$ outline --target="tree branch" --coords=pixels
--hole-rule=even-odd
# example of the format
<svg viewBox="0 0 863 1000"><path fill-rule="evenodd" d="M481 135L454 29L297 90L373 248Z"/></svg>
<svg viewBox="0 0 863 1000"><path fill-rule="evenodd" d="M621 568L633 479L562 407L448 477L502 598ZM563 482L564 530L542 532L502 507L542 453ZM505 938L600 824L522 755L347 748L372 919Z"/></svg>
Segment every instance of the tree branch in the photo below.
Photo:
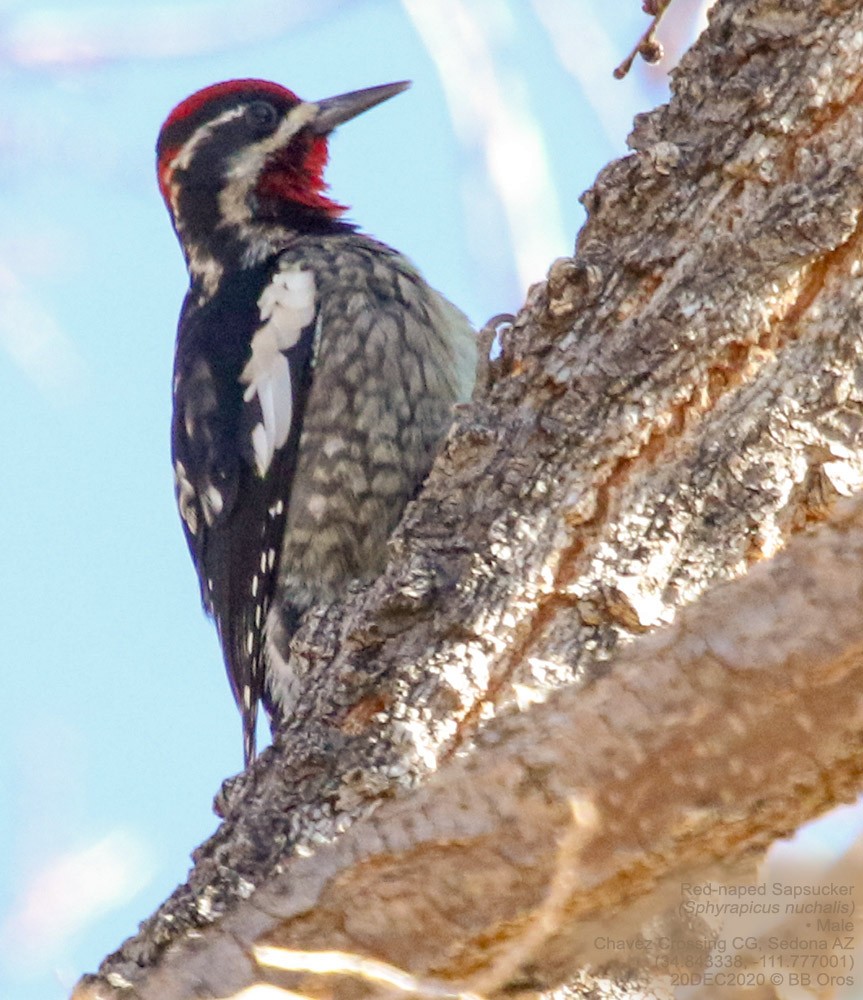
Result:
<svg viewBox="0 0 863 1000"><path fill-rule="evenodd" d="M534 946L524 958L536 982L548 987L610 956L596 941L633 936L648 917L682 901L681 885L729 876L737 860L834 804L852 799L863 777L863 506L862 496L838 506L832 521L739 581L720 585L681 613L674 625L637 640L616 658L612 671L587 691L562 690L541 705L499 718L487 728L470 757L452 762L413 795L385 805L332 846L295 865L265 893L249 903L274 918L267 939L291 948L364 950L448 981L457 992L490 992L486 967L528 933ZM552 898L555 920L536 941L537 918ZM518 969L493 979L491 989L503 987ZM649 957L660 967L669 954L656 949Z"/></svg>

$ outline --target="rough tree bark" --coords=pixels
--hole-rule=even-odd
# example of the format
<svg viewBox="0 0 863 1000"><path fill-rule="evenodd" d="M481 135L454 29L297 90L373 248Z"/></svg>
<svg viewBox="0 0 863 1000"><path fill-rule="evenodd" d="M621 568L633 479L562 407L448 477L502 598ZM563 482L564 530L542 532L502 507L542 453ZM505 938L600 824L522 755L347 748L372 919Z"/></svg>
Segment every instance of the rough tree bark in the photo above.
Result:
<svg viewBox="0 0 863 1000"><path fill-rule="evenodd" d="M592 961L596 928L628 930L662 914L682 878L732 877L738 860L863 786L861 722L863 516L860 505L836 503L863 487L863 241L863 5L857 0L719 0L708 29L675 73L673 101L636 121L631 155L607 167L583 199L590 215L572 259L558 261L530 295L473 405L464 408L428 482L397 533L386 575L339 606L311 615L293 647L308 693L278 744L222 794L223 824L196 852L188 881L76 990L76 998L223 997L261 979L348 998L375 990L368 982L263 972L250 949L263 941L316 950L337 948L386 960L457 990L554 989ZM811 537L789 540L827 518Z"/></svg>

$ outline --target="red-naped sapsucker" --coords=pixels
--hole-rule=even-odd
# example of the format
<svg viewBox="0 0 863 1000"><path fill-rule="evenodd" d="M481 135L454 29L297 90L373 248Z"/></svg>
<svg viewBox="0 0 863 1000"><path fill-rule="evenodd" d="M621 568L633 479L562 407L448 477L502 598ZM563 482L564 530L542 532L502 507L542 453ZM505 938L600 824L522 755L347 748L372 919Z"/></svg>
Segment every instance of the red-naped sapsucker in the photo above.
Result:
<svg viewBox="0 0 863 1000"><path fill-rule="evenodd" d="M254 758L257 706L261 700L272 718L290 709L291 678L268 633L292 633L302 612L315 602L334 599L351 579L371 579L383 569L387 538L420 485L451 422L453 403L469 397L475 368L475 337L465 316L425 282L407 259L342 219L344 208L328 198L323 178L329 133L339 124L406 89L400 82L308 103L274 82L236 79L209 87L179 103L162 126L157 145L158 181L188 266L190 285L179 320L173 382L172 452L177 501L206 609L215 620L233 693L242 717L245 763Z"/></svg>

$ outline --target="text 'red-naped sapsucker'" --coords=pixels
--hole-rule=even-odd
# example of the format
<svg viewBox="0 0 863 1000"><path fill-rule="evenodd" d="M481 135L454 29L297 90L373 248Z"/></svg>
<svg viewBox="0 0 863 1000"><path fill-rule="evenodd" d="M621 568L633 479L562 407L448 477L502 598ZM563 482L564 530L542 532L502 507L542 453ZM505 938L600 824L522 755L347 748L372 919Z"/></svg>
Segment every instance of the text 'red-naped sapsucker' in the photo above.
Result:
<svg viewBox="0 0 863 1000"><path fill-rule="evenodd" d="M216 84L192 95L173 110L160 131L157 147L158 181L188 266L190 285L179 320L173 380L172 452L177 501L206 609L215 619L233 694L242 716L245 762L254 758L257 705L262 700L272 719L288 710L294 694L288 668L271 638L293 632L300 614L314 602L333 599L350 579L370 579L384 568L386 540L426 474L452 418L452 404L469 396L475 368L475 337L465 316L425 282L406 258L342 220L345 209L328 197L323 177L329 133L338 125L406 89L407 83L388 84L309 103L275 83L246 79Z"/></svg>

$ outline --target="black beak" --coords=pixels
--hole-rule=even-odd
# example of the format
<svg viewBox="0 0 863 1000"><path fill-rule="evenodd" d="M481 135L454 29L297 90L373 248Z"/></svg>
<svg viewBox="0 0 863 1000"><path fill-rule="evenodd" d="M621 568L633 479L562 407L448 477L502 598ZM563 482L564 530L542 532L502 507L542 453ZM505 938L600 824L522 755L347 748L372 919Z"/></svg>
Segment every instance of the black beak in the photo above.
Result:
<svg viewBox="0 0 863 1000"><path fill-rule="evenodd" d="M347 93L318 101L318 112L309 127L317 134L326 135L338 125L387 100L406 90L410 85L410 81L401 81Z"/></svg>

